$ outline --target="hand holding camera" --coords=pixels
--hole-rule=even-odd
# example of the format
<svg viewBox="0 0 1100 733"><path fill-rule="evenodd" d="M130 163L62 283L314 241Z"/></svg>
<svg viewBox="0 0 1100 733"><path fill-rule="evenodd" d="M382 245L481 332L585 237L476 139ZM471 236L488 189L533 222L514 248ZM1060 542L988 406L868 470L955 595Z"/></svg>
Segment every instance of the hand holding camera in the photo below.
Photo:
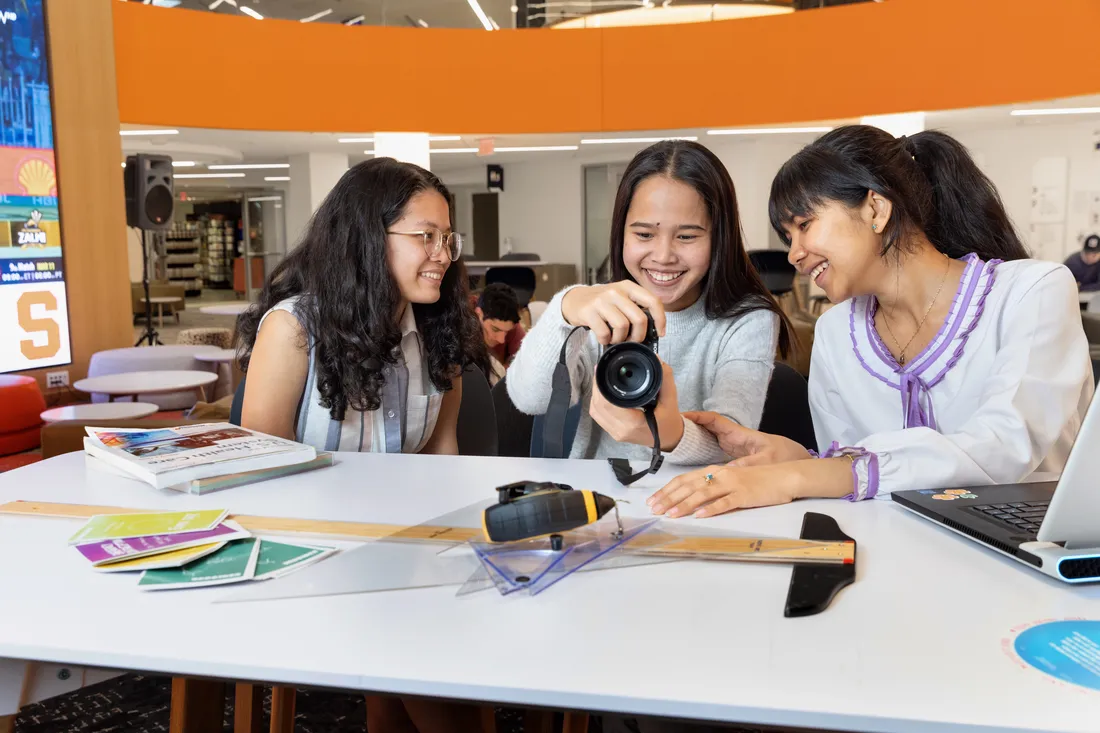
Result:
<svg viewBox="0 0 1100 733"><path fill-rule="evenodd" d="M665 315L663 305L659 299L636 283L629 281L620 281L615 283L574 288L565 295L562 301L562 314L568 324L588 328L600 344L605 346L629 341L643 342L646 338L649 325L648 310L658 335L663 336L665 332Z"/></svg>
<svg viewBox="0 0 1100 733"><path fill-rule="evenodd" d="M642 410L619 406L606 397L603 390L597 388L592 394L589 413L593 420L612 438L618 442L649 446L653 443L653 437ZM676 448L682 438L684 427L678 403L678 397L671 366L658 360L661 370L660 386L653 409L657 424L661 450L670 451ZM596 376L596 382L601 380Z"/></svg>

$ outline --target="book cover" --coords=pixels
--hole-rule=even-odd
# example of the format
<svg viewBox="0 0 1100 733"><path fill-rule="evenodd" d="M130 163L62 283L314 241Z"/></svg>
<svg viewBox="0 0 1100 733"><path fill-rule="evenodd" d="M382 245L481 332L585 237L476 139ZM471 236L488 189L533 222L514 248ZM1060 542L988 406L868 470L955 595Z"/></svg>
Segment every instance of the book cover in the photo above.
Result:
<svg viewBox="0 0 1100 733"><path fill-rule="evenodd" d="M173 550L156 554L133 558L96 566L95 571L104 573L125 572L177 568L181 567L218 551L226 545L226 541L212 543Z"/></svg>
<svg viewBox="0 0 1100 733"><path fill-rule="evenodd" d="M208 530L112 539L76 545L76 550L95 566L104 565L160 553L217 542L248 537L249 533L231 521L226 521Z"/></svg>
<svg viewBox="0 0 1100 733"><path fill-rule="evenodd" d="M139 590L161 590L202 587L225 584L249 580L254 577L259 554L260 542L256 537L231 542L216 552L181 568L144 571L138 583Z"/></svg>
<svg viewBox="0 0 1100 733"><path fill-rule="evenodd" d="M260 552L254 580L263 580L279 577L319 561L335 552L335 548L317 547L265 540L261 540Z"/></svg>
<svg viewBox="0 0 1100 733"><path fill-rule="evenodd" d="M89 519L69 540L70 546L117 539L207 531L219 525L228 514L228 510L222 509L203 510L97 515Z"/></svg>
<svg viewBox="0 0 1100 733"><path fill-rule="evenodd" d="M84 445L86 452L158 488L164 488L193 480L310 462L316 457L316 450L311 446L260 433L227 423L208 423L150 430L88 427Z"/></svg>

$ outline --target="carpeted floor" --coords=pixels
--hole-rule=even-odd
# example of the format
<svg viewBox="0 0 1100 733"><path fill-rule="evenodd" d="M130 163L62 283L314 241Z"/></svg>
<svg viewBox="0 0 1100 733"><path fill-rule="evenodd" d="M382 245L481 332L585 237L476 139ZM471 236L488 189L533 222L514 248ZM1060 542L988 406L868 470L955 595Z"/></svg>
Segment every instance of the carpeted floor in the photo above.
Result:
<svg viewBox="0 0 1100 733"><path fill-rule="evenodd" d="M169 678L126 675L62 696L25 707L16 719L15 733L165 733L169 730L169 710L171 695L171 682ZM365 733L365 707L363 696L343 693L301 690L297 692L295 733ZM497 733L522 733L522 717L517 710L499 709L497 713ZM227 694L223 731L232 732L233 704L232 694ZM265 697L263 730L268 730L270 710L270 689Z"/></svg>

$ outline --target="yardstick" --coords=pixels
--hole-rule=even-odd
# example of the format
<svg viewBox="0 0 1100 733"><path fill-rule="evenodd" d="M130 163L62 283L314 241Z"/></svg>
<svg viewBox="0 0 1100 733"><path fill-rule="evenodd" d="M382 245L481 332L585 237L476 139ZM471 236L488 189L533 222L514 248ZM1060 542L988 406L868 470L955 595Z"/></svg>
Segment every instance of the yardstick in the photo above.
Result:
<svg viewBox="0 0 1100 733"><path fill-rule="evenodd" d="M825 541L779 538L756 538L714 535L683 536L671 541L658 535L643 533L626 542L625 549L632 552L672 557L759 562L777 562L843 564L854 564L856 544L851 541ZM485 539L481 528L472 528L424 525L405 527L398 525L244 515L228 516L250 532L257 534L308 536L357 541L383 538L458 543L473 539ZM120 514L156 511L148 509L29 501L16 501L0 505L0 515L34 516L48 518L87 519L100 514ZM591 526L573 531L579 533L596 533L596 529ZM666 521L660 525L662 530L671 529Z"/></svg>

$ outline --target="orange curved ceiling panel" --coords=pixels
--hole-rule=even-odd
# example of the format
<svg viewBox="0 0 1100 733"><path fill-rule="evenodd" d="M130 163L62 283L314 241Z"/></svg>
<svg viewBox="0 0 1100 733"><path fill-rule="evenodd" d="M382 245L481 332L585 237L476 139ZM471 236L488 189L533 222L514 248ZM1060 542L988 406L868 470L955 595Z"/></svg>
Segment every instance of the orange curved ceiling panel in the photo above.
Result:
<svg viewBox="0 0 1100 733"><path fill-rule="evenodd" d="M125 123L212 128L326 132L375 130L497 134L618 131L771 124L898 112L1006 104L1100 93L1094 34L1100 26L1100 3L1093 0L889 0L778 16L709 23L587 30L459 30L305 24L113 2L120 119Z"/></svg>

